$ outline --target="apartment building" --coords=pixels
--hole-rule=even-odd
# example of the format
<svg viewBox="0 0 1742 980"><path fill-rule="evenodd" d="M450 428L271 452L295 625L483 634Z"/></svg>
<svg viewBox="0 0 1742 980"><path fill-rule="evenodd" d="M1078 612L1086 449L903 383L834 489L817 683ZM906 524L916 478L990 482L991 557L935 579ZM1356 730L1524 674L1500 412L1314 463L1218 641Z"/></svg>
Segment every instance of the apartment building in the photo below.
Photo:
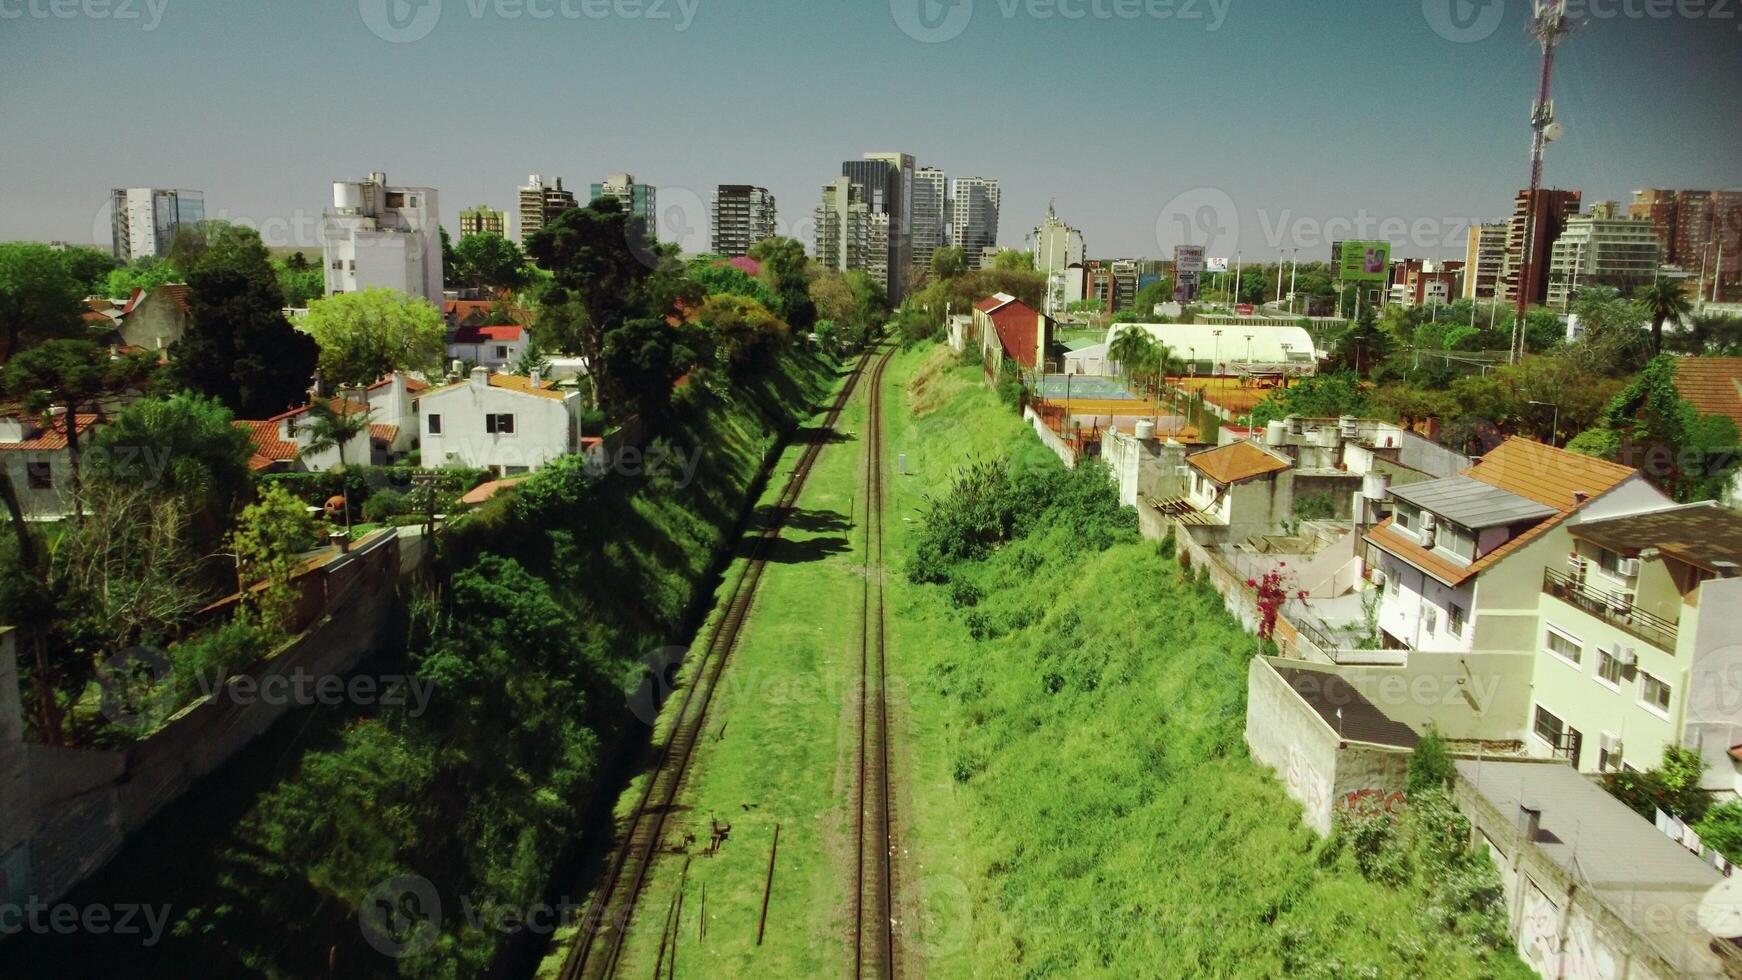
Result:
<svg viewBox="0 0 1742 980"><path fill-rule="evenodd" d="M564 189L562 178L557 178L553 185L547 185L541 174L530 174L528 184L519 188L518 195L519 236L522 247L526 246L531 237L564 212L578 206L573 192Z"/></svg>
<svg viewBox="0 0 1742 980"><path fill-rule="evenodd" d="M936 250L949 243L947 237L949 214L947 177L942 169L933 167L922 167L915 172L912 193L912 260L914 269L923 272L929 270Z"/></svg>
<svg viewBox="0 0 1742 980"><path fill-rule="evenodd" d="M1731 303L1742 302L1742 190L1680 190L1652 189L1636 191L1628 216L1650 222L1662 248L1662 261L1695 276L1696 294L1703 302Z"/></svg>
<svg viewBox="0 0 1742 980"><path fill-rule="evenodd" d="M602 182L591 184L589 201L597 201L608 196L618 200L627 211L644 220L648 236L658 239L657 190L654 186L640 182L630 173L613 173Z"/></svg>
<svg viewBox="0 0 1742 980"><path fill-rule="evenodd" d="M858 187L849 177L843 176L823 185L821 200L815 211L814 251L817 261L824 266L839 271L867 268L870 240L871 212Z"/></svg>
<svg viewBox="0 0 1742 980"><path fill-rule="evenodd" d="M440 306L443 296L443 258L440 236L438 192L430 187L389 186L384 172L375 172L366 180L333 182L333 207L324 214L322 227L326 296L375 287L392 288Z"/></svg>
<svg viewBox="0 0 1742 980"><path fill-rule="evenodd" d="M1462 296L1475 300L1493 300L1497 298L1506 258L1508 226L1505 222L1472 225L1468 233Z"/></svg>
<svg viewBox="0 0 1742 980"><path fill-rule="evenodd" d="M734 257L746 255L755 244L776 235L777 215L775 196L765 188L739 184L717 186L711 209L711 251L722 256Z"/></svg>
<svg viewBox="0 0 1742 980"><path fill-rule="evenodd" d="M1549 260L1548 306L1564 311L1568 310L1580 289L1592 286L1610 286L1625 290L1652 281L1658 273L1662 248L1650 221L1622 216L1617 202L1603 202L1593 207L1591 212L1568 219L1564 230L1554 243Z"/></svg>
<svg viewBox="0 0 1742 980"><path fill-rule="evenodd" d="M950 243L962 249L968 268L983 268L986 249L996 249L997 245L1001 191L997 180L978 177L960 177L951 182L951 210Z"/></svg>
<svg viewBox="0 0 1742 980"><path fill-rule="evenodd" d="M180 228L195 228L206 219L203 192L191 190L173 190L135 187L114 189L111 193L112 246L116 258L123 262L149 256L160 257L168 255Z"/></svg>
<svg viewBox="0 0 1742 980"><path fill-rule="evenodd" d="M1564 231L1568 220L1580 212L1582 192L1556 189L1538 190L1533 207L1528 190L1520 191L1515 201L1514 212L1507 229L1506 252L1501 281L1502 300L1515 303L1521 289L1534 305L1546 301L1548 278L1547 264L1552 246ZM1526 244L1526 223L1530 224L1530 244ZM1528 252L1528 271L1523 263ZM1529 216L1534 209L1534 220Z"/></svg>
<svg viewBox="0 0 1742 980"><path fill-rule="evenodd" d="M508 217L507 212L490 208L481 204L460 212L459 220L460 238L464 238L478 234L488 233L506 237L508 233Z"/></svg>
<svg viewBox="0 0 1742 980"><path fill-rule="evenodd" d="M1050 203L1045 220L1030 233L1034 267L1046 277L1047 291L1043 306L1046 313L1056 319L1064 316L1070 304L1083 299L1085 246L1081 232L1058 218Z"/></svg>

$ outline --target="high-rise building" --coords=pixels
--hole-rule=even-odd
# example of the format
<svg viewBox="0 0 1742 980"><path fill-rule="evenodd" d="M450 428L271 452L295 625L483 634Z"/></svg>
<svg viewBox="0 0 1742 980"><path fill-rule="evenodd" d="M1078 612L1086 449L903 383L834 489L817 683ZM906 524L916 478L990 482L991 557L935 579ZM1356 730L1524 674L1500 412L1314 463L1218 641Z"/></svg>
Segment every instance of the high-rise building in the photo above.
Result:
<svg viewBox="0 0 1742 980"><path fill-rule="evenodd" d="M962 249L968 266L975 269L982 268L985 249L997 247L999 211L1001 197L998 180L976 177L961 177L951 181L952 213L950 235L951 244Z"/></svg>
<svg viewBox="0 0 1742 980"><path fill-rule="evenodd" d="M530 174L527 185L519 188L518 201L520 236L521 245L525 248L531 237L564 212L578 206L573 192L564 189L562 179L557 177L554 186L545 184L541 174Z"/></svg>
<svg viewBox="0 0 1742 980"><path fill-rule="evenodd" d="M1112 280L1114 311L1120 311L1130 309L1138 291L1139 271L1137 262L1133 260L1117 260L1110 263L1109 268Z"/></svg>
<svg viewBox="0 0 1742 980"><path fill-rule="evenodd" d="M943 170L933 167L924 167L915 172L912 194L912 214L913 224L911 232L913 267L917 270L929 270L933 256L937 249L947 244L948 206L947 178Z"/></svg>
<svg viewBox="0 0 1742 980"><path fill-rule="evenodd" d="M821 200L815 211L815 252L817 261L825 267L843 272L853 269L866 269L870 234L870 209L862 198L859 188L849 177L843 176L823 186Z"/></svg>
<svg viewBox="0 0 1742 980"><path fill-rule="evenodd" d="M623 173L610 174L603 182L591 185L590 201L596 201L608 196L616 199L631 213L640 217L645 222L647 234L654 239L659 238L657 223L657 192L654 186L637 182L633 174Z"/></svg>
<svg viewBox="0 0 1742 980"><path fill-rule="evenodd" d="M864 161L885 163L893 179L893 195L886 210L889 216L888 273L886 287L892 304L901 302L908 290L912 275L913 257L913 189L916 182L916 161L912 154L897 152L875 152L865 154Z"/></svg>
<svg viewBox="0 0 1742 980"><path fill-rule="evenodd" d="M508 218L506 211L496 210L481 204L460 212L459 225L461 238L483 233L489 233L503 236L507 236Z"/></svg>
<svg viewBox="0 0 1742 980"><path fill-rule="evenodd" d="M844 161L841 175L850 181L858 198L865 204L869 217L883 216L884 220L867 223L868 244L862 265L854 266L867 272L884 287L893 302L900 302L903 274L901 259L903 245L901 215L904 197L901 171L898 164L886 159L868 159Z"/></svg>
<svg viewBox="0 0 1742 980"><path fill-rule="evenodd" d="M168 256L178 229L185 227L196 227L205 220L203 192L190 190L173 190L136 187L113 189L112 194L112 245L115 256L123 262L149 256Z"/></svg>
<svg viewBox="0 0 1742 980"><path fill-rule="evenodd" d="M1542 304L1547 300L1548 262L1553 244L1565 230L1566 221L1580 212L1582 192L1556 189L1538 190L1534 206L1534 219L1527 219L1533 208L1528 190L1520 191L1515 199L1515 210L1508 227L1505 263L1502 274L1502 300L1516 303L1521 287L1531 303ZM1526 220L1531 226L1531 242L1526 246ZM1529 257L1527 273L1524 262L1527 253Z"/></svg>
<svg viewBox="0 0 1742 980"><path fill-rule="evenodd" d="M1621 217L1619 205L1614 202L1603 202L1594 206L1591 213L1573 217L1567 220L1565 229L1553 245L1549 261L1548 305L1566 311L1582 287L1601 285L1627 289L1654 280L1659 269L1662 248L1650 220Z"/></svg>
<svg viewBox="0 0 1742 980"><path fill-rule="evenodd" d="M1707 302L1742 302L1742 191L1674 190L1655 189L1636 191L1628 215L1650 222L1662 247L1661 262L1678 267L1693 278L1699 298Z"/></svg>
<svg viewBox="0 0 1742 980"><path fill-rule="evenodd" d="M325 213L322 226L326 296L352 292L371 287L385 287L422 297L439 306L443 297L443 257L440 243L438 193L432 188L388 186L383 172L375 172L366 180L333 182L333 207Z"/></svg>
<svg viewBox="0 0 1742 980"><path fill-rule="evenodd" d="M1056 319L1063 316L1071 303L1083 299L1084 279L1082 272L1085 255L1082 233L1059 219L1050 203L1045 219L1031 234L1034 267L1047 278L1047 290L1042 311Z"/></svg>
<svg viewBox="0 0 1742 980"><path fill-rule="evenodd" d="M766 189L749 185L723 185L718 186L714 197L711 218L711 249L714 253L730 257L746 255L755 244L776 235L777 217L775 197Z"/></svg>
<svg viewBox="0 0 1742 980"><path fill-rule="evenodd" d="M1497 296L1505 262L1508 226L1503 221L1470 226L1468 233L1463 291L1464 298L1476 300L1494 300Z"/></svg>

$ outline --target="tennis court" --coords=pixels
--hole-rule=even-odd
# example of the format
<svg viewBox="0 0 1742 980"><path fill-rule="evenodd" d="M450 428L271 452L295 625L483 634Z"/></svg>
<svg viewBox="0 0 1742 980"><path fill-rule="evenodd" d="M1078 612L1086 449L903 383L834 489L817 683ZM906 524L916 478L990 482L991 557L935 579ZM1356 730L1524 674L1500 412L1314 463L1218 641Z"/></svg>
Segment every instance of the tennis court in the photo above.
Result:
<svg viewBox="0 0 1742 980"><path fill-rule="evenodd" d="M1139 401L1144 399L1129 390L1122 380L1114 378L1054 374L1041 377L1035 384L1035 391L1040 397L1052 400L1061 400L1067 398L1073 400L1119 401L1126 400Z"/></svg>

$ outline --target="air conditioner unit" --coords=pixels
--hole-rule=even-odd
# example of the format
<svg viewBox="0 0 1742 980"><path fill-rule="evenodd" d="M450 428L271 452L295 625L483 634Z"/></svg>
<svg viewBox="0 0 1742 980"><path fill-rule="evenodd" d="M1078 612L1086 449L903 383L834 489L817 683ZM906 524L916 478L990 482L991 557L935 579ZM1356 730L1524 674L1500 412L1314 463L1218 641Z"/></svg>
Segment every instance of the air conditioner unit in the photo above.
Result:
<svg viewBox="0 0 1742 980"><path fill-rule="evenodd" d="M1624 645L1615 647L1614 655L1623 667L1629 669L1638 667L1638 656L1636 651L1633 647Z"/></svg>
<svg viewBox="0 0 1742 980"><path fill-rule="evenodd" d="M1620 756L1623 751L1623 741L1621 735L1605 732L1600 735L1600 746L1603 752L1611 756Z"/></svg>
<svg viewBox="0 0 1742 980"><path fill-rule="evenodd" d="M1637 558L1622 558L1617 564L1617 574L1623 578L1634 578L1638 576L1640 567L1640 560Z"/></svg>
<svg viewBox="0 0 1742 980"><path fill-rule="evenodd" d="M1421 530L1425 534L1431 534L1435 529L1437 525L1437 519L1435 514L1425 512L1421 514L1420 526Z"/></svg>
<svg viewBox="0 0 1742 980"><path fill-rule="evenodd" d="M1372 572L1370 576L1370 580L1375 587L1382 590L1387 586L1387 576L1384 570L1380 569Z"/></svg>

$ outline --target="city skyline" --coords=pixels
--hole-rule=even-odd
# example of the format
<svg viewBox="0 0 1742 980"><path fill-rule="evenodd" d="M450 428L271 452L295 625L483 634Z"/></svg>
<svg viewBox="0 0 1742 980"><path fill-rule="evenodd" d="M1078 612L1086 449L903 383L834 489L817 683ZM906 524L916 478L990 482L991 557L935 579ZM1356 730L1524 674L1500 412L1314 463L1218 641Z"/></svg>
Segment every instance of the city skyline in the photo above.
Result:
<svg viewBox="0 0 1742 980"><path fill-rule="evenodd" d="M1050 201L1107 256L1165 256L1192 231L1218 252L1258 259L1296 248L1317 259L1335 238L1390 237L1403 255L1459 257L1470 223L1503 219L1527 176L1528 113L1536 61L1520 4L1501 4L1503 20L1460 31L1429 16L1437 0L1368 12L1299 9L1253 0L1195 20L1038 17L1039 7L985 2L956 37L930 44L883 3L840 12L702 4L660 23L645 16L540 20L491 4L453 3L423 37L395 44L372 29L369 0L354 15L283 9L165 8L158 28L101 18L12 18L0 43L18 89L1 113L11 129L40 135L0 148L0 168L22 176L0 190L0 239L106 240L108 192L114 186L185 186L205 189L210 215L270 228L277 244L318 246L319 216L332 175L381 167L454 200L513 210L512 192L530 171L590 176L627 169L661 190L662 236L705 250L712 191L722 182L764 185L779 199L807 201L840 161L879 147L898 147L951 174L995 174L1004 188L1002 245L1016 248ZM1545 186L1582 190L1585 201L1623 200L1643 187L1733 188L1742 142L1724 92L1680 85L1666 72L1612 70L1616 64L1671 62L1707 77L1742 77L1742 36L1733 22L1595 16L1564 48L1555 97L1568 135L1550 149ZM165 69L155 100L121 102L101 80L52 70L55 51L120 44ZM122 159L73 151L94 130L156 131L193 103L220 143L189 165L181 140L148 141ZM804 86L760 75L756 103L688 82L733 57L736 37L758 37ZM1009 152L1002 131L1068 116L1078 131L1108 134L1089 156L1068 139ZM1072 65L1069 90L1013 84L997 69L1002 59L1041 57ZM855 87L857 62L887 65L889 96L843 117L831 97ZM365 58L409 82L350 94L337 68ZM646 75L611 101L590 99L590 87L625 70ZM846 22L857 47L814 52L804 43ZM510 141L457 139L475 118L526 136ZM1275 66L1264 78L1223 75L1236 56ZM355 97L356 121L322 115L336 91ZM919 100L946 75L975 98ZM278 46L232 53L225 36L279 37ZM579 56L584 68L551 81L541 74L554 60ZM808 242L804 207L782 217L782 232ZM272 89L279 109L263 114L240 93ZM552 105L567 102L585 126L550 125ZM1363 57L1372 83L1352 86L1342 65ZM638 60L648 51L671 53L650 72ZM1316 42L1310 51L1295 42L1310 20ZM499 93L536 90L539 100L502 99ZM743 141L734 131L753 124L765 138ZM458 211L441 217L457 233ZM681 75L656 68L682 61ZM517 58L477 57L494 49Z"/></svg>

